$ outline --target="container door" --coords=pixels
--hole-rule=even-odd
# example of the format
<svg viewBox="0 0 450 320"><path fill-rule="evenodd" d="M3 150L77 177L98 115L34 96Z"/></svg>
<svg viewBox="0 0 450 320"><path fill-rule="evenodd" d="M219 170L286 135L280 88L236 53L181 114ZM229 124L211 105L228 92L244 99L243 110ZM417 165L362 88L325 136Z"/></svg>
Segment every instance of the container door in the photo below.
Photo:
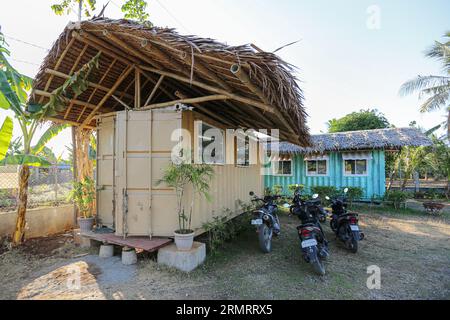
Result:
<svg viewBox="0 0 450 320"><path fill-rule="evenodd" d="M123 236L152 236L151 199L151 183L152 179L151 174L151 138L152 116L151 109L147 111L122 111L117 113L116 145L117 149L117 156L115 178L117 183L116 194L117 198L116 221L116 234Z"/></svg>
<svg viewBox="0 0 450 320"><path fill-rule="evenodd" d="M97 123L97 170L97 219L99 224L110 228L114 228L114 219L115 215L114 196L115 187L114 180L115 141L114 137L115 129L115 115L108 115L100 118Z"/></svg>

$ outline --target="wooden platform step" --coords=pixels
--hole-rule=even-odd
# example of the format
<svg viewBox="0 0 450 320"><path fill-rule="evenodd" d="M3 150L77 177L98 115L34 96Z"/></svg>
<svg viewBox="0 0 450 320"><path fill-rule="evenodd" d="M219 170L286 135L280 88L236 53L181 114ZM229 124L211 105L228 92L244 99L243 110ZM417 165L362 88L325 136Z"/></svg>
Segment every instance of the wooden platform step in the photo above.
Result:
<svg viewBox="0 0 450 320"><path fill-rule="evenodd" d="M151 238L147 237L130 237L124 238L116 235L112 233L100 233L91 232L87 233L83 233L82 236L90 239L98 241L122 246L126 246L131 248L140 249L145 251L152 252L156 251L162 247L170 244L174 241L168 238L154 237Z"/></svg>

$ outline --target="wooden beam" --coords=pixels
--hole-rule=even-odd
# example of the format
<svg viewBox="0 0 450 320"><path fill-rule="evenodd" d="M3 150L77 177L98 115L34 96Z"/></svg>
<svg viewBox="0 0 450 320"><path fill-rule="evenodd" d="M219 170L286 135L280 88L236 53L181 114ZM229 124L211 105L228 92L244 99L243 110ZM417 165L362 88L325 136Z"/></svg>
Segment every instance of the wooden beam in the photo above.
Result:
<svg viewBox="0 0 450 320"><path fill-rule="evenodd" d="M66 47L58 58L58 59L55 65L55 69L57 70L62 62L69 49L70 49L75 40L75 39L72 38L69 42ZM48 91L48 90L53 79L53 76L50 75L49 79L48 79L44 88L44 91ZM43 100L42 96L39 101L40 105L41 104Z"/></svg>
<svg viewBox="0 0 450 320"><path fill-rule="evenodd" d="M169 98L174 99L175 99L175 95L166 89L160 84L160 90L166 94ZM145 77L151 81L156 85L157 81L153 79L150 75L145 72L142 72L142 73Z"/></svg>
<svg viewBox="0 0 450 320"><path fill-rule="evenodd" d="M103 30L103 35L122 49L129 54L129 55L134 56L147 63L152 65L157 68L161 69L165 69L162 66L151 58L143 54L138 50L134 48L122 40L112 33L106 30Z"/></svg>
<svg viewBox="0 0 450 320"><path fill-rule="evenodd" d="M191 104L204 102L218 100L224 100L229 99L229 97L224 95L209 95L211 96L200 97L194 98L182 99L166 102L149 105L142 107L141 110L145 110L152 109L167 107L177 104L185 103L186 104Z"/></svg>
<svg viewBox="0 0 450 320"><path fill-rule="evenodd" d="M221 87L226 90L230 92L234 91L228 84L215 73L209 69L199 60L194 59L194 63L193 64L192 58L192 54L190 55L185 52L183 52L179 54L179 55L183 62L190 67L193 67L197 69L199 73L203 74L211 80L215 82ZM166 53L170 56L172 54L168 53ZM154 48L153 46L152 49Z"/></svg>
<svg viewBox="0 0 450 320"><path fill-rule="evenodd" d="M104 73L99 82L99 86L101 84L109 73L110 71L117 61L118 60L114 58L112 62L110 64L107 69ZM96 89L95 87L88 99L87 102L90 103L94 96L97 91L97 87ZM84 114L85 110L86 112L86 106L81 112L77 119L77 122L79 122ZM106 92L110 91L109 90L109 88L107 88Z"/></svg>
<svg viewBox="0 0 450 320"><path fill-rule="evenodd" d="M46 68L45 73L65 79L69 79L71 76L62 72L57 71L52 69ZM107 92L111 89L110 88L103 86L103 85L91 82L87 82L89 86L93 87L93 88L101 90ZM132 98L132 95L125 93L126 98L127 97ZM104 79L104 77L110 70L108 69L104 74L102 79ZM122 94L121 90L116 92L118 94ZM116 62L117 59L112 60ZM102 82L101 80L100 83Z"/></svg>
<svg viewBox="0 0 450 320"><path fill-rule="evenodd" d="M68 102L73 103L77 105L84 106L86 106L91 109L94 109L96 106L92 104L88 103L75 99L68 99ZM34 94L36 94L42 97L49 97L53 94L52 93L41 90L36 89L35 91L34 89Z"/></svg>
<svg viewBox="0 0 450 320"><path fill-rule="evenodd" d="M133 59L134 57L129 56L125 57L114 47L110 45L102 40L95 37L91 35L89 35L84 32L81 34L75 31L72 32L72 37L84 43L86 43L105 54L120 61L125 64L130 65L141 63L137 59Z"/></svg>
<svg viewBox="0 0 450 320"><path fill-rule="evenodd" d="M105 95L96 107L92 111L83 122L79 129L81 129L88 125L97 110L101 108L103 105L115 91L117 88L122 82L130 73L130 72L135 68L130 66L126 68L113 86L110 91L105 94Z"/></svg>
<svg viewBox="0 0 450 320"><path fill-rule="evenodd" d="M80 123L74 121L63 119L61 119L53 117L46 117L45 120L47 120L58 123L65 124L69 124L76 127L80 126ZM93 126L85 126L85 128L90 129L95 129L95 127Z"/></svg>
<svg viewBox="0 0 450 320"><path fill-rule="evenodd" d="M74 104L73 102L70 102L69 106L66 111L64 117L64 119L67 119L68 115L70 112Z"/></svg>
<svg viewBox="0 0 450 320"><path fill-rule="evenodd" d="M119 98L114 95L112 95L112 99L113 98L119 103L127 109L131 110L132 108L124 102Z"/></svg>
<svg viewBox="0 0 450 320"><path fill-rule="evenodd" d="M77 68L79 63L81 59L84 55L88 47L88 44L85 44L81 52L78 56L71 69L69 73L69 75L72 75Z"/></svg>
<svg viewBox="0 0 450 320"><path fill-rule="evenodd" d="M144 105L146 105L145 106L149 104L151 100L154 96L157 90L161 84L164 79L165 76L163 75L161 75L158 81L154 87L152 91L148 97Z"/></svg>
<svg viewBox="0 0 450 320"><path fill-rule="evenodd" d="M208 108L201 105L197 103L192 103L193 106L207 114L208 116L217 121L221 122L226 125L232 126L236 126L235 125L227 119L218 114L211 111ZM174 95L180 99L189 99L186 95L181 92L177 90Z"/></svg>
<svg viewBox="0 0 450 320"><path fill-rule="evenodd" d="M267 105L258 101L231 93L225 90L214 87L195 80L191 81L190 79L170 72L164 71L149 67L145 66L140 66L141 69L145 70L172 78L177 80L183 82L194 85L209 91L222 95L227 95L231 99L236 100L241 102L261 109L269 112L274 113L273 107Z"/></svg>
<svg viewBox="0 0 450 320"><path fill-rule="evenodd" d="M141 105L141 83L140 78L141 80L140 70L137 68L135 68L135 88L134 107L136 109L140 109Z"/></svg>
<svg viewBox="0 0 450 320"><path fill-rule="evenodd" d="M245 71L239 66L239 65L235 64L231 66L230 71L244 84L267 105L270 105L270 102L259 87L255 85ZM277 117L281 122L292 134L297 135L291 124L282 114L277 108L273 108L274 112Z"/></svg>

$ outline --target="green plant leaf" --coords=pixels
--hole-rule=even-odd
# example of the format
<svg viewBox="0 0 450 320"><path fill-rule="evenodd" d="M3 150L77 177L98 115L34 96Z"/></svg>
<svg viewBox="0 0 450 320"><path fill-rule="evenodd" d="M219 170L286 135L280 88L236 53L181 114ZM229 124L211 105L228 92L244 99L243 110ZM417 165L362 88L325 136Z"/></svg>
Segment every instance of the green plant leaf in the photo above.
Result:
<svg viewBox="0 0 450 320"><path fill-rule="evenodd" d="M0 129L0 160L4 159L8 150L13 133L13 122L11 118L10 117L6 117Z"/></svg>
<svg viewBox="0 0 450 320"><path fill-rule="evenodd" d="M68 127L67 123L62 125L54 125L52 126L48 129L44 133L40 138L38 142L32 149L32 154L36 155L40 153L44 148L47 143L53 138L58 135L61 131Z"/></svg>
<svg viewBox="0 0 450 320"><path fill-rule="evenodd" d="M15 155L9 156L4 159L0 161L0 165L27 165L37 167L47 167L52 165L50 162L43 158L38 156L27 154L19 154Z"/></svg>

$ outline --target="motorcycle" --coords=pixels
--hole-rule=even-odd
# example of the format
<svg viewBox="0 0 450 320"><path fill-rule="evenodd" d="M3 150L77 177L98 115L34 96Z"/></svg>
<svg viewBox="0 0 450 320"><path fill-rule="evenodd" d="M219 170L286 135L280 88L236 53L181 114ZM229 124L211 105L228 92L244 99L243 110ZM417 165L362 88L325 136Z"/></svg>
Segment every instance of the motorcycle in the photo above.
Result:
<svg viewBox="0 0 450 320"><path fill-rule="evenodd" d="M332 211L331 215L330 226L332 230L336 235L336 237L344 243L347 249L349 249L351 253L356 253L358 249L358 242L364 238L364 233L360 232L360 229L358 225L358 214L348 212L347 208L346 197L346 193L348 192L348 188L344 188L344 196L339 196L333 199L331 199L327 196L327 200L331 200L331 204Z"/></svg>
<svg viewBox="0 0 450 320"><path fill-rule="evenodd" d="M297 216L301 220L301 224L297 227L303 259L307 262L311 264L316 272L321 275L325 275L325 268L322 260L326 259L329 255L328 244L319 221L324 214L326 217L326 211L322 208L320 199L318 198L318 194L313 195L313 199L304 201L301 197L299 189L297 188L294 193L293 203L290 207L290 213Z"/></svg>
<svg viewBox="0 0 450 320"><path fill-rule="evenodd" d="M252 198L252 202L258 201L263 202L262 206L254 210L253 213L254 219L250 220L252 225L256 226L257 230L260 249L265 253L270 253L272 250L272 239L273 235L279 236L280 232L280 223L277 214L278 207L274 201L282 196L276 195L268 195L263 198L257 197L252 190L249 194Z"/></svg>

